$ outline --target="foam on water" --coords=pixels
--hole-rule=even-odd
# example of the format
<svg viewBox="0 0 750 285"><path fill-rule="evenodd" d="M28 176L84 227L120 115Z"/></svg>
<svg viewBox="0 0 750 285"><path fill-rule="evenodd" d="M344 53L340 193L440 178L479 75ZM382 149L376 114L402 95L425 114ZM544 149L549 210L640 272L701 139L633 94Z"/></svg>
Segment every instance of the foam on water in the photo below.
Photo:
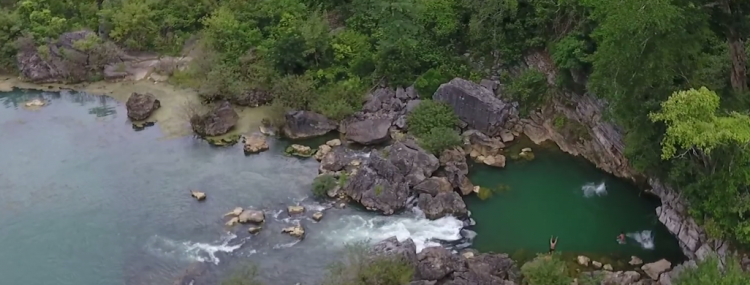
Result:
<svg viewBox="0 0 750 285"><path fill-rule="evenodd" d="M598 184L592 183L588 183L582 186L581 188L583 192L585 197L602 196L606 195L607 191L606 186L604 182L602 182Z"/></svg>
<svg viewBox="0 0 750 285"><path fill-rule="evenodd" d="M642 248L647 249L654 249L654 237L653 233L649 230L644 230L644 231L628 233L627 232L626 236L634 240L640 244Z"/></svg>
<svg viewBox="0 0 750 285"><path fill-rule="evenodd" d="M230 245L230 242L234 240L237 236L233 234L227 234L218 241L214 243L206 243L187 241L179 241L155 235L150 238L145 246L148 252L166 258L170 258L184 260L203 262L208 262L219 265L220 259L215 256L219 252L230 253L240 248L244 242L244 240L234 245Z"/></svg>
<svg viewBox="0 0 750 285"><path fill-rule="evenodd" d="M425 219L418 208L414 208L414 212L407 214L396 216L375 216L371 217L355 216L346 216L341 219L341 228L330 230L331 234L327 235L329 238L336 239L337 244L343 244L368 240L371 242L377 242L395 236L400 242L410 238L414 241L417 247L417 252L420 252L423 248L431 246L440 246L439 240L447 242L460 240L462 237L460 233L464 222L454 217L449 216L434 220Z"/></svg>

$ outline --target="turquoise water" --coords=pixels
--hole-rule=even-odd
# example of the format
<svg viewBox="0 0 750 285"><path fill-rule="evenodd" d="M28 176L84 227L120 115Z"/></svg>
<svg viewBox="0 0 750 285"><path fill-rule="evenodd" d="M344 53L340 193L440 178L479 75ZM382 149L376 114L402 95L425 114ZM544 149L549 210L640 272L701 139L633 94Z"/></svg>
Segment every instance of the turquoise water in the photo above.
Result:
<svg viewBox="0 0 750 285"><path fill-rule="evenodd" d="M461 221L428 221L407 213L398 216L384 217L351 209L326 208L324 220L317 224L309 218L313 211L301 218L289 218L285 212L286 206L300 204L311 210L322 210L329 206L310 198L311 183L318 171L318 162L313 159L302 160L281 155L288 142L271 140L271 151L245 157L240 144L223 148L209 146L206 142L191 137L163 140L158 126L135 131L127 120L124 105L109 98L76 92L53 93L19 90L0 94L0 168L0 283L18 285L160 285L171 284L189 268L198 264L207 271L196 284L214 284L236 265L250 263L259 267L260 279L270 284L308 284L321 277L345 243L371 238L377 240L397 235L401 238L413 237L422 243L435 236L438 228L447 228L457 237ZM249 236L246 225L226 229L223 214L238 206L265 210L267 222L258 236ZM282 228L294 225L298 220L308 230L303 242L280 233ZM36 111L23 109L22 103L33 98L45 98L50 104ZM189 189L198 189L208 194L207 201L200 203L190 197Z"/></svg>
<svg viewBox="0 0 750 285"><path fill-rule="evenodd" d="M467 203L477 224L474 229L478 234L473 244L478 250L514 253L526 256L548 251L550 235L559 236L557 251L611 259L629 259L632 254L648 262L663 258L675 261L683 258L677 241L657 219L655 209L660 203L652 197L641 196L640 190L631 184L599 170L586 161L563 153L556 148L533 146L536 159L527 162L510 161L505 169L492 168L481 164L473 164L470 169L470 179L476 184L486 187L496 187L501 183L510 189L496 193L490 198L483 201L474 196L468 199ZM653 244L628 237L625 244L620 244L615 240L622 230L631 235L649 230L653 235Z"/></svg>

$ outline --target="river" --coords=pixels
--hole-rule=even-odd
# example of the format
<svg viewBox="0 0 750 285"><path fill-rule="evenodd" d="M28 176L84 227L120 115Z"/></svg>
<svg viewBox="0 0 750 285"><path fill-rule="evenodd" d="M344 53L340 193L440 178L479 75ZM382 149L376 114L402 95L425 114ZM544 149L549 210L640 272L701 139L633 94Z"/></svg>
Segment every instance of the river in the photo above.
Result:
<svg viewBox="0 0 750 285"><path fill-rule="evenodd" d="M335 260L345 244L367 239L374 241L395 235L402 239L412 237L421 247L439 240L459 242L462 222L450 217L432 221L421 218L417 210L386 217L348 207L340 209L312 199L310 189L319 164L313 159L300 159L282 156L283 149L290 142L271 140L271 150L257 155L244 156L241 146L215 147L193 137L173 135L187 129L186 123L170 119L168 130L159 125L136 131L128 121L122 100L75 91L46 92L27 90L0 93L0 168L0 277L9 284L38 285L150 285L171 284L190 267L210 268L199 284L214 284L236 266L249 262L259 267L260 279L269 284L312 284L324 274L328 264ZM475 166L473 180L495 182L482 176L507 176L511 190L486 201L469 201L477 223L477 249L513 252L521 248L536 250L546 246L547 234L561 235L560 249L601 252L617 249L596 241L588 243L576 239L607 237L609 243L615 240L611 229L639 230L655 228L657 245L654 256L669 254L661 251L661 240L668 240L653 223L653 205L629 197L616 208L595 199L617 199L638 194L600 173L569 165L569 156L538 153L538 160L525 166L510 165L506 170L493 170ZM246 226L226 227L223 214L238 206L265 210L267 221L259 235L248 235ZM608 196L560 200L544 187L552 185L567 192L574 185L579 192L584 182L607 184ZM307 236L300 242L279 232L298 221L306 227ZM284 211L288 205L304 205L308 210L304 217L291 219ZM42 98L50 103L36 111L24 108L22 103L34 98ZM188 193L192 188L208 193L207 201L197 203ZM322 222L314 222L309 216L315 211L325 211ZM600 216L593 221L584 219L583 210ZM554 206L554 202L570 202L570 207ZM622 220L638 220L626 228ZM524 191L545 193L527 197ZM537 179L524 185L522 177ZM591 210L587 203L597 204L598 211ZM529 212L522 209L539 206L538 210ZM513 195L518 195L512 205L507 205Z"/></svg>

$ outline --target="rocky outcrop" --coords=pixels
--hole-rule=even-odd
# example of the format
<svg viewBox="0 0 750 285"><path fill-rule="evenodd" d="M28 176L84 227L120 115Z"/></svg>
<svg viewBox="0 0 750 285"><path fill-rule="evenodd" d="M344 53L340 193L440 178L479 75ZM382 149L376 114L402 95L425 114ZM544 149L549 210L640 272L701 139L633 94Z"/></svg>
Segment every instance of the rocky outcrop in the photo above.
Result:
<svg viewBox="0 0 750 285"><path fill-rule="evenodd" d="M463 255L455 254L442 247L428 247L415 254L416 247L410 238L400 243L394 236L376 244L372 250L374 256L389 256L402 259L408 264L414 267L414 278L410 285L442 284L463 285L515 285L519 281L520 273L512 259L506 254L485 253L481 254L473 252Z"/></svg>
<svg viewBox="0 0 750 285"><path fill-rule="evenodd" d="M150 93L140 93L134 92L128 99L126 103L127 116L132 120L137 121L141 121L146 119L155 111L161 107L160 101L156 99L154 95Z"/></svg>
<svg viewBox="0 0 750 285"><path fill-rule="evenodd" d="M449 215L460 218L464 218L468 216L468 211L465 204L460 195L456 192L450 191L452 192L441 192L433 196L429 194L420 194L418 200L418 206L424 213L426 218L435 220Z"/></svg>
<svg viewBox="0 0 750 285"><path fill-rule="evenodd" d="M86 30L64 33L55 40L47 40L46 44L38 46L29 38L19 40L18 45L19 49L16 57L18 69L24 79L36 83L46 83L59 82L75 83L89 80L104 72L106 66L122 62L123 52L113 44L108 42L101 42L96 33Z"/></svg>
<svg viewBox="0 0 750 285"><path fill-rule="evenodd" d="M261 133L254 133L247 136L243 136L244 144L243 149L246 154L253 154L261 152L269 149L269 145L267 141L266 136Z"/></svg>
<svg viewBox="0 0 750 285"><path fill-rule="evenodd" d="M225 134L231 130L235 126L239 119L239 116L228 101L224 101L216 106L213 110L201 116L199 115L194 115L190 120L193 131L200 136L216 136Z"/></svg>
<svg viewBox="0 0 750 285"><path fill-rule="evenodd" d="M388 141L390 138L390 134L389 130L393 120L386 118L378 118L380 119L364 120L360 120L347 124L345 133L346 139L350 140L363 145L372 145L382 143Z"/></svg>
<svg viewBox="0 0 750 285"><path fill-rule="evenodd" d="M493 92L480 85L464 79L456 78L449 82L441 85L433 96L433 100L441 101L450 105L461 121L465 122L469 128L477 130L489 136L493 137L499 135L501 131L505 130L508 119L516 113L515 109L512 104L506 103L496 97Z"/></svg>
<svg viewBox="0 0 750 285"><path fill-rule="evenodd" d="M282 130L285 137L292 139L299 139L315 137L324 135L336 129L338 125L335 121L331 120L320 114L309 111L291 111L285 114L285 122Z"/></svg>
<svg viewBox="0 0 750 285"><path fill-rule="evenodd" d="M438 175L445 177L455 190L457 188L462 195L467 195L473 192L474 186L468 177L468 165L466 159L466 155L464 150L460 148L454 148L452 149L446 150L441 153L440 162L443 168Z"/></svg>
<svg viewBox="0 0 750 285"><path fill-rule="evenodd" d="M377 210L387 214L392 214L406 206L406 201L411 192L410 188L420 183L432 175L439 166L438 159L417 146L413 141L397 142L385 148L382 152L376 151L371 152L369 157L349 180L343 189L344 193L370 210ZM336 149L328 155L336 154Z"/></svg>

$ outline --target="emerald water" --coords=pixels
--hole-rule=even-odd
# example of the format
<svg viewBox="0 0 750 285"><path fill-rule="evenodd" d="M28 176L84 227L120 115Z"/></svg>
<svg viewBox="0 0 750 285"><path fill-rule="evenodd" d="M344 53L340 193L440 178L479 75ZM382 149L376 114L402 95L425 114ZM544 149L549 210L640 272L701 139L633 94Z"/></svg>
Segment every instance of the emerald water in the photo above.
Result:
<svg viewBox="0 0 750 285"><path fill-rule="evenodd" d="M256 264L261 280L269 284L315 284L346 243L365 240L377 241L391 236L414 239L418 246L462 243L461 229L464 222L451 217L430 221L413 211L387 217L349 207L341 209L311 198L311 184L318 171L318 163L313 159L298 159L281 155L289 142L270 139L271 150L260 154L244 156L241 145L214 147L194 137L166 138L158 126L136 131L126 117L125 105L108 97L72 91L50 92L15 90L0 94L0 256L1 284L36 285L171 285L184 274L199 275L194 284L214 284L236 266L247 263ZM521 249L546 250L548 235L560 235L559 250L604 253L627 251L645 258L676 255L674 241L655 221L652 203L637 197L637 191L568 156L539 150L536 161L523 165L512 164L502 171L473 166L473 179L480 184L508 183L512 189L487 201L468 200L477 223L475 246L480 249L513 253ZM238 206L265 210L266 221L259 235L248 235L247 226L225 227L223 214ZM655 250L643 250L632 244L617 246L613 239L621 228L629 232L649 229L655 232ZM608 196L584 198L580 195L582 184L606 182ZM306 238L300 241L280 233L281 229L298 222L306 228ZM288 205L304 205L309 210L304 217L290 217L284 212ZM49 104L37 110L27 110L22 103L35 98L45 99ZM208 193L207 201L197 202L189 196L189 189L197 189ZM324 211L325 217L318 224L309 218L314 211ZM170 102L164 101L161 108L170 108Z"/></svg>
<svg viewBox="0 0 750 285"><path fill-rule="evenodd" d="M555 250L565 253L585 255L610 260L628 261L633 254L647 262L665 258L676 262L684 258L676 240L657 219L654 209L660 204L657 199L642 194L636 186L597 169L590 163L580 158L570 156L551 146L530 146L534 149L535 159L531 161L510 161L504 169L492 168L482 164L473 164L470 169L470 178L475 184L496 189L498 185L506 185L508 189L497 192L490 198L483 201L474 196L467 199L467 203L477 224L473 229L478 233L473 245L480 251L505 252L527 258L537 253L548 252L549 240L552 235L560 237ZM622 230L628 236L624 245L615 240Z"/></svg>

